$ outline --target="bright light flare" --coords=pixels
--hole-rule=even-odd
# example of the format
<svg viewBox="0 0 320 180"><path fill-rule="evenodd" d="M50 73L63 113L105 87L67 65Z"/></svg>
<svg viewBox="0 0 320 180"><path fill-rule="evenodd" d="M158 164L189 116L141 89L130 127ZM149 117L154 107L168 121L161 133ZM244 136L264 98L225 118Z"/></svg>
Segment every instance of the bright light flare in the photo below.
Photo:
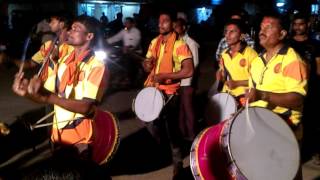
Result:
<svg viewBox="0 0 320 180"><path fill-rule="evenodd" d="M103 60L105 62L107 57L107 53L105 51L101 50L98 50L94 52L96 57L99 59Z"/></svg>

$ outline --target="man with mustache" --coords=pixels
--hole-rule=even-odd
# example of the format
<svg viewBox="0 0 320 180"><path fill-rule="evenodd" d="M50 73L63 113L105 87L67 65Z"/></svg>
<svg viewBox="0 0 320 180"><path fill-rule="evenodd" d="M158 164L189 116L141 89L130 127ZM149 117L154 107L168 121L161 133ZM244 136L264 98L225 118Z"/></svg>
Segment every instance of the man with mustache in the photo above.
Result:
<svg viewBox="0 0 320 180"><path fill-rule="evenodd" d="M279 14L265 15L260 26L259 38L261 46L265 49L257 58L252 61L250 71L249 70L251 76L249 82L250 91L247 95L251 106L255 106L268 108L282 117L292 129L295 133L297 140L300 141L302 137L302 130L301 121L303 104L307 89L307 67L298 54L290 47L285 44L284 40L287 34L287 27L284 19ZM301 178L302 173L301 172L297 174L297 179Z"/></svg>
<svg viewBox="0 0 320 180"><path fill-rule="evenodd" d="M183 168L182 163L181 143L182 139L178 124L179 110L179 95L180 81L193 75L194 66L193 65L192 54L187 45L183 40L179 39L177 34L174 31L173 23L177 14L167 11L165 12L161 12L159 18L159 24L158 24L160 35L151 41L146 57L148 58L144 61L143 66L146 72L151 72L145 82L145 86L155 86L163 92L164 96L168 97L174 95L162 110L159 118L152 122L152 124L147 125L150 131L155 137L158 140L162 141L161 133L166 136L165 138L169 140L174 168L174 174L173 179L177 178Z"/></svg>

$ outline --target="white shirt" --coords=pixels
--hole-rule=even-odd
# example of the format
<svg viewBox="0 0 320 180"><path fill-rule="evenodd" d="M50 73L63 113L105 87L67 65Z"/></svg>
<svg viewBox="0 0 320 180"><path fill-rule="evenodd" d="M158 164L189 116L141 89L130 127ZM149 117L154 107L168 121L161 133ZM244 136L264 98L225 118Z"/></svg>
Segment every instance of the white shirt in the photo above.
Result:
<svg viewBox="0 0 320 180"><path fill-rule="evenodd" d="M185 41L189 48L191 52L193 57L193 61L194 67L195 68L198 66L199 62L199 57L198 50L200 46L199 45L196 41L189 37L188 34L186 34L181 38ZM192 77L184 79L183 80L182 78L180 86L190 86L192 81Z"/></svg>
<svg viewBox="0 0 320 180"><path fill-rule="evenodd" d="M121 41L122 39L123 45L123 46L132 47L132 49L136 50L140 48L140 44L141 36L140 30L135 27L133 27L129 29L131 30L127 30L126 28L122 30L115 35L107 39L107 42L110 44Z"/></svg>

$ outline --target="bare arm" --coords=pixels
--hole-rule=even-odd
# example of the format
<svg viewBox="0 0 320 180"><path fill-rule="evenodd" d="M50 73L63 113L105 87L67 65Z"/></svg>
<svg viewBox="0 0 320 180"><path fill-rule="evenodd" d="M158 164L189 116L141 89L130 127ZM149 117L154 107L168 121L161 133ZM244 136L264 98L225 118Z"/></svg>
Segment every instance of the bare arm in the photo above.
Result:
<svg viewBox="0 0 320 180"><path fill-rule="evenodd" d="M193 75L194 69L193 60L190 58L188 59L183 60L181 66L181 70L177 72L169 73L156 74L154 77L155 82L162 82L168 79L174 80L178 80L190 77Z"/></svg>
<svg viewBox="0 0 320 180"><path fill-rule="evenodd" d="M243 86L248 87L248 80L240 80L242 81L238 80L240 81L230 80L225 82L227 83L226 84L230 89L234 89L240 86Z"/></svg>
<svg viewBox="0 0 320 180"><path fill-rule="evenodd" d="M293 92L287 93L275 93L257 90L252 88L249 94L249 98L250 102L256 101L259 100L267 101L271 106L279 106L292 109L296 109L300 107L303 103L304 99L304 96L298 93Z"/></svg>
<svg viewBox="0 0 320 180"><path fill-rule="evenodd" d="M95 102L94 104L94 100L85 99L83 100L79 100L67 99L59 97L55 94L51 94L48 96L47 103L57 105L69 111L76 112L74 113L79 113L85 115L87 115L91 113L93 109Z"/></svg>
<svg viewBox="0 0 320 180"><path fill-rule="evenodd" d="M93 109L94 104L95 106L95 101L90 99L75 100L71 99L67 99L60 97L57 95L48 91L42 87L42 83L40 79L36 76L34 76L30 81L27 92L28 92L26 96L33 101L40 103L53 104L57 105L67 110L85 115L88 115Z"/></svg>

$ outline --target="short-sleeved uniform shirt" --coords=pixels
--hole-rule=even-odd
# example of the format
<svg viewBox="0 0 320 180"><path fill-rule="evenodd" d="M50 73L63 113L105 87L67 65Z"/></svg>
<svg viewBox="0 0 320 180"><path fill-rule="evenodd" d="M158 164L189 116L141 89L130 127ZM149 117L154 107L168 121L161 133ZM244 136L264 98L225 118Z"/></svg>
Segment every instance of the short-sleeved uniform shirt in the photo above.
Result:
<svg viewBox="0 0 320 180"><path fill-rule="evenodd" d="M243 44L239 52L232 58L229 52L229 49L225 50L222 54L222 58L220 62L220 67L223 71L227 70L228 73L232 80L237 81L249 80L249 67L251 63L258 55L255 50L248 46L244 45ZM222 92L231 92L229 93L236 97L245 94L245 90L249 87L244 86L240 86L234 89L230 90L226 84L225 84L223 88Z"/></svg>
<svg viewBox="0 0 320 180"><path fill-rule="evenodd" d="M106 87L106 71L105 66L101 60L100 60L92 54L88 58L84 58L78 65L77 67L79 71L76 83L68 84L63 92L59 92L59 86L61 83L62 77L68 66L67 66L65 62L68 58L70 54L60 59L58 63L55 67L54 73L50 74L47 80L44 85L46 89L59 95L59 97L63 97L69 99L95 101L99 102L103 95L104 91ZM81 114L72 112L65 109L57 105L54 106L55 110L54 123L53 128L61 129L73 122L71 120L85 117Z"/></svg>
<svg viewBox="0 0 320 180"><path fill-rule="evenodd" d="M265 58L265 54L263 51L260 56L253 60L251 64L250 71L251 78L249 82L249 87L254 87L259 90L264 91L276 93L290 93L294 92L305 96L307 91L307 68L305 63L301 59L299 55L291 48L285 45L275 56L266 63ZM283 117L289 117L285 120L289 120L293 125L298 125L301 119L303 106L296 110L286 108L278 106L271 110ZM268 103L266 101L261 100L251 103L251 106L267 107Z"/></svg>
<svg viewBox="0 0 320 180"><path fill-rule="evenodd" d="M174 44L173 57L174 64L173 67L173 72L176 72L180 71L181 67L182 61L186 59L192 58L192 54L187 45L183 40L179 39L180 40L176 40ZM162 42L159 49L160 49L159 57L157 63L156 74L157 72L158 74L161 61L164 54L165 44L163 43ZM147 58L151 58L152 56L152 49L155 48L158 38L158 37L152 40L147 53L146 56Z"/></svg>
<svg viewBox="0 0 320 180"><path fill-rule="evenodd" d="M45 42L40 48L40 50L33 55L31 59L36 63L38 64L42 64L45 58L49 52L51 48L53 41L50 40L50 41ZM59 58L63 57L65 56L71 52L73 51L73 46L71 46L65 43L63 43L59 46L58 57ZM53 69L54 65L55 64L51 61L50 60L49 67L51 68L48 68L49 74L52 74ZM51 58L52 60L52 57Z"/></svg>

